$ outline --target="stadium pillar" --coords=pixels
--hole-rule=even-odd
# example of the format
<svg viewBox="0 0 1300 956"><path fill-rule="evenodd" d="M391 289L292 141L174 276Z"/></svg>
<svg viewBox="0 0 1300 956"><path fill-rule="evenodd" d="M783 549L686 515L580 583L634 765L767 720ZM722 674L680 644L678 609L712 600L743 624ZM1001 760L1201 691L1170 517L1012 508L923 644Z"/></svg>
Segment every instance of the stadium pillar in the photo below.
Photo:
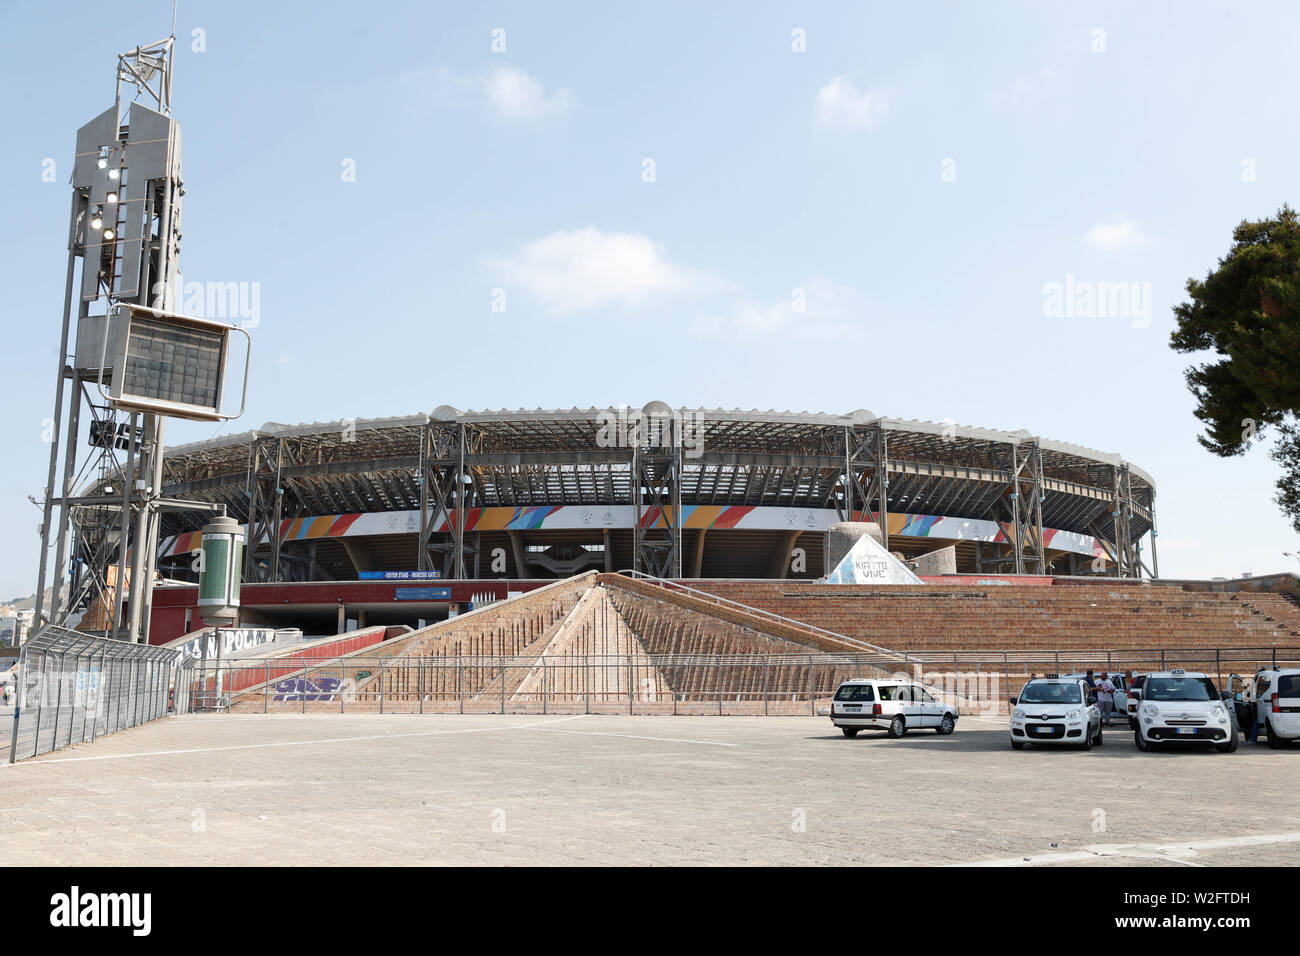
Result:
<svg viewBox="0 0 1300 956"><path fill-rule="evenodd" d="M767 577L783 579L787 577L791 554L801 532L798 528L783 533L779 542L771 557L767 573Z"/></svg>
<svg viewBox="0 0 1300 956"><path fill-rule="evenodd" d="M690 573L689 577L696 578L701 577L702 571L702 563L705 547L705 543L707 532L707 528L700 528L696 533L696 537L694 543Z"/></svg>
<svg viewBox="0 0 1300 956"><path fill-rule="evenodd" d="M1158 535L1156 524L1154 505L1154 494L1153 492L1151 506L1151 528L1150 532L1151 544L1152 566L1152 578L1159 579L1158 558L1156 543Z"/></svg>
<svg viewBox="0 0 1300 956"><path fill-rule="evenodd" d="M525 550L522 532L510 531L509 535L517 576L522 579L528 579L530 574L525 561Z"/></svg>

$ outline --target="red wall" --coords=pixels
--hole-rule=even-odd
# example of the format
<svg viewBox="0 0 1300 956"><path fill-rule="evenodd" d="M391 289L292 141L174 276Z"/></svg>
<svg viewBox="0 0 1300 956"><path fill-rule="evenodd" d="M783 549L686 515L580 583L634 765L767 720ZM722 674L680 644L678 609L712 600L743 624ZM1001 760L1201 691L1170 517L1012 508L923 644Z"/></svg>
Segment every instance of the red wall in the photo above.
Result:
<svg viewBox="0 0 1300 956"><path fill-rule="evenodd" d="M504 599L509 591L529 591L553 582L549 580L514 580L495 579L466 581L385 581L321 582L301 584L261 583L244 584L241 589L241 605L251 609L274 610L298 604L350 604L379 603L400 607L405 603L396 600L397 588L424 587L449 587L451 591L450 603L468 604L474 595L487 594ZM202 626L197 604L198 590L196 585L157 587L153 593L153 606L150 622L150 644L163 644ZM191 627L185 628L185 611L191 610Z"/></svg>

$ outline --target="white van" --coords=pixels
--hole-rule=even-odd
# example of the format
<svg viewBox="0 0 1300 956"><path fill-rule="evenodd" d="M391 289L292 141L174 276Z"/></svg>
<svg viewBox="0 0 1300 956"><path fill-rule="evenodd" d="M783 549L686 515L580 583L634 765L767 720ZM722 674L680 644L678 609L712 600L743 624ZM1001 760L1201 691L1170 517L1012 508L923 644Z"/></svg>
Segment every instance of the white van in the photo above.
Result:
<svg viewBox="0 0 1300 956"><path fill-rule="evenodd" d="M957 706L944 703L921 685L909 681L859 678L846 681L838 687L832 701L831 721L847 737L855 737L861 729L885 729L890 737L897 738L914 729L932 729L941 735L951 734L959 717Z"/></svg>
<svg viewBox="0 0 1300 956"><path fill-rule="evenodd" d="M1263 669L1256 673L1254 695L1258 723L1263 724L1269 747L1280 748L1300 739L1300 669Z"/></svg>

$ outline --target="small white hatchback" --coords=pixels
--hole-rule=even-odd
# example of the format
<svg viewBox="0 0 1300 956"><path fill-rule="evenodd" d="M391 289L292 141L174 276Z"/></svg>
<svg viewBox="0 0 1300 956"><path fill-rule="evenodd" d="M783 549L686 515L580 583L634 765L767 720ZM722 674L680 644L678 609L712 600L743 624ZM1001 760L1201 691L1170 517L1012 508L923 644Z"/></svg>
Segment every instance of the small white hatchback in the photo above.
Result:
<svg viewBox="0 0 1300 956"><path fill-rule="evenodd" d="M1022 749L1026 743L1082 746L1085 750L1104 743L1100 710L1091 689L1080 676L1057 677L1050 676L1031 680L1025 684L1016 701L1009 724L1010 743L1013 749Z"/></svg>
<svg viewBox="0 0 1300 956"><path fill-rule="evenodd" d="M941 736L951 734L960 715L955 705L945 703L921 685L903 680L859 678L846 681L839 686L832 701L831 720L848 737L855 737L863 728L885 729L890 737L898 738L913 729L932 729Z"/></svg>
<svg viewBox="0 0 1300 956"><path fill-rule="evenodd" d="M1135 731L1135 743L1139 751L1148 751L1154 745L1195 743L1212 743L1219 752L1232 752L1238 748L1238 735L1228 709L1231 704L1223 701L1211 678L1203 673L1175 669L1149 674L1144 684L1138 709L1138 725Z"/></svg>

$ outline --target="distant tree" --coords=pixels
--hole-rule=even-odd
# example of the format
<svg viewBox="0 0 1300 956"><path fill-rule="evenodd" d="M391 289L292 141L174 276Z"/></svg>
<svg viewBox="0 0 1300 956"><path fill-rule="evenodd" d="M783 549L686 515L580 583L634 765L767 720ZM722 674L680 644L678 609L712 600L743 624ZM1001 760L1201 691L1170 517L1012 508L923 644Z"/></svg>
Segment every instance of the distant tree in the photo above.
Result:
<svg viewBox="0 0 1300 956"><path fill-rule="evenodd" d="M1193 366L1186 371L1187 384L1197 401L1196 415L1206 426L1206 433L1197 439L1214 454L1225 457L1242 454L1272 426L1279 436L1271 457L1284 469L1275 501L1300 533L1300 222L1295 211L1285 204L1274 218L1242 222L1234 229L1232 247L1204 280L1189 279L1185 287L1191 301L1175 306L1177 326L1171 337L1171 348L1183 353L1213 351L1219 360Z"/></svg>

